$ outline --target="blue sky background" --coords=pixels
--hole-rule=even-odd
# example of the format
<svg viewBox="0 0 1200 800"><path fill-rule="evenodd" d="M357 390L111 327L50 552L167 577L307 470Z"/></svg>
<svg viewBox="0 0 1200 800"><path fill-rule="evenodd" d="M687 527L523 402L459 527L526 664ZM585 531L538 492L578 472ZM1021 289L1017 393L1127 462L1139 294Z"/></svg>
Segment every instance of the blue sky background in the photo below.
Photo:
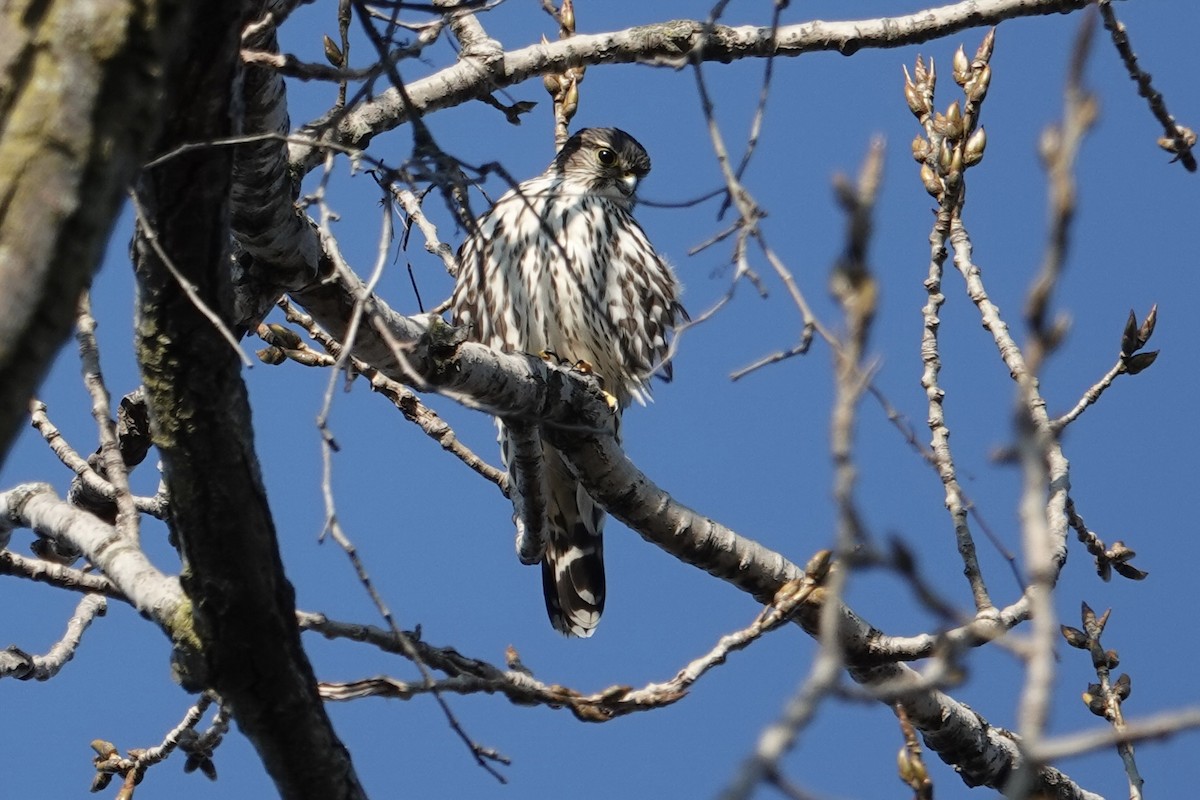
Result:
<svg viewBox="0 0 1200 800"><path fill-rule="evenodd" d="M1055 600L1062 622L1078 625L1079 602L1115 610L1104 638L1134 682L1126 713L1133 718L1200 702L1194 675L1200 647L1191 629L1200 541L1191 502L1200 469L1200 434L1194 416L1200 335L1196 180L1154 145L1160 131L1103 33L1086 72L1102 115L1078 162L1079 212L1055 309L1071 315L1071 335L1043 372L1042 388L1052 414L1062 413L1114 363L1125 317L1159 303L1158 362L1140 377L1123 377L1064 438L1078 510L1105 541L1126 540L1150 578L1101 583L1085 550L1074 540ZM591 640L564 640L545 621L538 573L514 558L509 503L359 383L335 397L331 428L342 448L334 463L339 516L401 625L421 625L426 641L500 664L510 644L540 679L585 691L664 680L759 611L749 597L666 555L614 522L607 529L609 597L603 624ZM514 759L503 787L475 765L430 698L333 704L329 711L372 797L517 798L712 797L725 785L807 672L816 645L797 630L784 629L734 656L675 706L598 725L582 724L566 711L517 707L496 696L449 698L469 734ZM956 97L949 60L960 41L972 53L984 31L975 30L916 48L779 59L764 132L745 182L769 215L762 227L825 324L840 327L825 287L829 267L842 248L844 222L829 189L835 171L856 172L872 135L886 136L888 158L870 256L883 295L870 347L881 389L927 441L919 346L932 207L908 151L917 126L903 102L901 68L921 52L939 64L939 109ZM626 446L635 463L677 499L801 563L834 536L828 427L832 386L827 346L731 383L729 372L796 341L799 316L770 268L757 255L752 262L772 293L765 301L743 284L727 309L683 337L672 384L658 386L655 403L626 414ZM4 797L83 797L92 778L90 740L106 738L122 749L156 745L192 702L170 681L168 641L127 607L113 603L60 676L45 684L0 681L0 712L9 723ZM970 172L966 220L987 287L1021 342L1020 308L1046 241L1046 183L1034 152L1041 129L1061 116L1063 75L1080 19L1078 14L1012 21L1000 27L983 119L990 140L983 164ZM364 624L379 621L340 549L317 540L323 521L316 417L329 374L289 364L249 370L258 448L286 563L301 608ZM1019 550L1016 471L988 457L1012 438L1013 385L955 272L947 273L941 335L946 410L963 487L1008 549ZM588 69L576 126L615 125L637 136L655 160L641 197L666 204L691 199L720 185L691 72L626 64ZM873 536L901 535L917 555L924 575L965 611L971 606L939 480L868 399L862 405L857 434L860 509ZM910 797L895 775L899 729L886 706L827 700L784 764L788 778L824 798ZM549 103L537 80L508 89L510 98L540 103L519 128L479 102L437 113L426 120L441 147L468 163L499 161L518 179L541 172L552 155ZM1142 62L1183 124L1200 123L1194 53L1200 6L1139 0L1116 4ZM642 207L637 215L660 251L676 265L693 315L709 307L729 286L728 246L686 253L724 227L711 201L689 209ZM108 387L119 397L139 382L130 350L132 293L126 217L117 228L93 293ZM217 753L218 784L182 772L180 758L151 769L137 797L266 797L275 791L248 744L235 730ZM59 638L78 597L9 578L0 582L0 643L40 654ZM362 275L373 263L381 224L377 189L341 160L329 194L341 246ZM986 647L969 656L967 683L951 692L998 726L1014 726L1023 669L1010 653ZM876 627L904 636L937 628L899 579L874 572L851 579L847 601ZM749 61L704 67L724 135L736 153L752 119L764 63ZM1188 797L1200 780L1198 732L1136 747L1147 791L1158 797ZM67 348L40 394L77 450L90 453L96 441L73 349ZM383 674L414 681L414 667L362 645L305 638L319 678L339 682ZM417 311L405 265L410 262L427 307L448 295L451 281L414 232L408 252L393 253L380 291L398 310ZM596 32L709 12L704 2L580 2L579 31ZM1068 733L1101 726L1078 699L1093 677L1087 655L1061 646L1051 730ZM535 0L509 0L481 18L490 33L512 50L555 32ZM46 479L65 492L70 475L29 430L6 461L0 485ZM336 34L334 3L303 7L283 31L285 49L319 62L321 33ZM1059 764L1087 789L1113 798L1128 796L1119 757L1105 751ZM913 12L918 4L804 2L787 9L785 22ZM491 421L442 398L427 400L479 454L497 461ZM334 87L293 83L290 88L293 125L315 118L333 101ZM993 599L1008 604L1020 593L1002 557L976 532ZM930 757L938 798L995 796L989 789L969 792L953 772ZM372 155L396 165L412 146L407 128L375 140ZM179 569L161 526L147 522L144 540L162 570ZM444 41L401 71L410 81L454 60ZM766 24L770 2L732 2L724 22ZM152 458L134 475L137 489L149 494L156 483ZM431 202L444 238L456 245L462 236ZM26 553L30 534L18 531L11 546Z"/></svg>

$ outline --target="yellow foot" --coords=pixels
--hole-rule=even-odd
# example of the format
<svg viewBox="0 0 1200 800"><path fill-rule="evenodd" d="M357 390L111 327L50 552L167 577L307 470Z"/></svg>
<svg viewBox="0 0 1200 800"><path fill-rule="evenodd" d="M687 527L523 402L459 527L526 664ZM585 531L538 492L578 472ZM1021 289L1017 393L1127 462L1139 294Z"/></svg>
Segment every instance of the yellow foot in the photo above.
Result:
<svg viewBox="0 0 1200 800"><path fill-rule="evenodd" d="M601 392L610 410L616 411L619 404L617 398L604 389L604 381L603 377L595 373L593 365L589 362L585 360L579 360L573 365L573 369L581 374L588 375L596 381Z"/></svg>

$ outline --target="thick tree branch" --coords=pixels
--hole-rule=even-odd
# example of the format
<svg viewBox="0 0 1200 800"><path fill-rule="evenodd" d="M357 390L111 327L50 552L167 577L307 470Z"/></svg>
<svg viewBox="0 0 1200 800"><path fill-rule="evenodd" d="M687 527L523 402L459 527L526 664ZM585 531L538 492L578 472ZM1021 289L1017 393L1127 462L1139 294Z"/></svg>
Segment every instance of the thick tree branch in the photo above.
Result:
<svg viewBox="0 0 1200 800"><path fill-rule="evenodd" d="M48 484L31 483L0 493L0 540L6 540L13 528L28 528L55 539L64 541L86 557L108 580L100 585L98 576L78 574L64 567L36 570L38 562L31 564L15 554L4 553L4 562L29 577L69 588L78 588L89 592L104 591L106 583L121 593L105 592L128 602L142 614L155 622L177 640L189 638L186 621L177 619L183 602L178 579L165 575L152 564L138 546L121 536L112 525L61 500Z"/></svg>
<svg viewBox="0 0 1200 800"><path fill-rule="evenodd" d="M286 578L254 448L248 398L237 358L219 331L188 294L192 291L207 307L228 313L227 263L233 151L220 147L185 151L145 171L138 191L146 210L135 247L139 280L137 350L150 412L152 437L161 457L171 502L170 522L185 559L182 586L190 599L196 635L203 644L196 659L179 665L184 686L216 690L254 746L283 798L351 799L364 797L348 753L332 729L296 627L293 590ZM168 117L158 149L171 152L188 142L217 140L230 135L243 5L235 0L209 4L190 32L186 70L174 76L167 95Z"/></svg>
<svg viewBox="0 0 1200 800"><path fill-rule="evenodd" d="M0 264L0 463L4 457L32 395L69 332L79 295L97 268L128 184L148 151L162 117L159 102L162 77L169 63L181 58L177 42L187 29L194 4L168 0L52 0L48 2L18 0L3 5L4 48L0 56L0 130L0 241L5 245Z"/></svg>
<svg viewBox="0 0 1200 800"><path fill-rule="evenodd" d="M233 296L234 321L248 331L268 312L282 290L299 288L313 281L318 273L321 249L310 219L294 205L299 184L288 171L286 143L282 137L290 128L285 81L278 69L251 63L243 68L242 91L245 108L242 124L244 134L278 134L246 141L236 146L234 157L234 179L231 196L231 224L236 241L246 256L235 259L233 273ZM249 27L242 40L245 47L272 52L278 51L275 26L270 19Z"/></svg>

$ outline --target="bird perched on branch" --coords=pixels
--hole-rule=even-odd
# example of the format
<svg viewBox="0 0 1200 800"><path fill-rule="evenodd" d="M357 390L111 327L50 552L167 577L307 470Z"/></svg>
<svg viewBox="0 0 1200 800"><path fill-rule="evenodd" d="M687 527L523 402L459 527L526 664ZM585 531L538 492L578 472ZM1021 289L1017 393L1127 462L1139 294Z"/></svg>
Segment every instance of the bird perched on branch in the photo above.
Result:
<svg viewBox="0 0 1200 800"><path fill-rule="evenodd" d="M677 299L680 287L670 267L656 252L632 214L638 182L650 171L650 156L632 136L616 128L589 128L572 135L543 174L510 190L476 224L459 251L459 271L452 302L454 324L466 327L470 339L506 351L541 354L594 373L617 401L609 432L619 438L620 411L632 400L645 404L652 374L670 380L669 343L675 323L686 316ZM537 423L498 419L502 456L508 470L519 556L524 563L541 563L546 607L553 626L566 635L590 636L598 623L605 601L602 537L604 513L583 488L562 456L543 440Z"/></svg>

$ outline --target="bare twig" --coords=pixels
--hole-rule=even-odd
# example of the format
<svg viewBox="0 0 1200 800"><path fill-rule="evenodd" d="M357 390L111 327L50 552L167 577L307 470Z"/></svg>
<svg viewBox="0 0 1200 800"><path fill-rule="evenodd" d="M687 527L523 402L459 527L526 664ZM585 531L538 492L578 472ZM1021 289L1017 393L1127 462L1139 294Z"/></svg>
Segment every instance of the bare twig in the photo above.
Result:
<svg viewBox="0 0 1200 800"><path fill-rule="evenodd" d="M32 656L12 646L0 652L0 678L13 677L22 680L46 681L54 677L74 656L84 633L96 617L105 615L107 608L106 599L101 595L89 594L81 599L68 623L64 636L43 656Z"/></svg>
<svg viewBox="0 0 1200 800"><path fill-rule="evenodd" d="M914 728L902 704L895 704L894 709L898 718L904 740L904 745L898 757L899 775L901 780L914 791L914 800L933 800L933 785L925 765L920 744Z"/></svg>
<svg viewBox="0 0 1200 800"><path fill-rule="evenodd" d="M956 99L943 114L934 110L936 72L932 59L927 66L918 56L912 76L905 68L905 96L910 109L921 125L924 135L915 137L911 152L921 166L921 179L927 191L939 201L939 209L929 236L930 253L928 271L924 283L928 299L922 310L924 323L921 346L924 368L920 382L926 393L932 462L944 486L945 504L954 527L956 542L978 614L986 616L995 612L979 563L968 519L970 505L962 489L950 443L950 429L946 419L944 404L945 393L939 382L941 359L939 337L941 308L946 299L942 290L946 252L945 243L961 205L963 172L982 158L984 140L975 129L990 79L991 32L970 61L960 46L953 59L953 78L964 91L965 111Z"/></svg>
<svg viewBox="0 0 1200 800"><path fill-rule="evenodd" d="M90 311L90 292L84 292L80 298L77 316L77 337L84 384L92 401L92 415L97 427L100 446L100 455L105 477L112 487L117 511L115 525L117 532L136 544L140 539L139 516L130 488L127 468L121 453L110 407L110 396L100 368L99 351L95 336L96 322Z"/></svg>
<svg viewBox="0 0 1200 800"><path fill-rule="evenodd" d="M1110 614L1108 609L1099 618L1086 603L1082 603L1082 630L1063 625L1060 632L1071 647L1088 651L1099 683L1090 684L1083 696L1084 701L1092 713L1107 720L1118 735L1124 734L1127 728L1123 712L1123 704L1129 697L1131 690L1131 682L1128 674L1122 674L1113 680L1112 673L1119 660L1116 650L1105 650L1100 640ZM1143 782L1137 766L1132 741L1121 740L1115 743L1126 771L1130 800L1141 800Z"/></svg>
<svg viewBox="0 0 1200 800"><path fill-rule="evenodd" d="M439 239L437 228L424 214L420 202L415 193L408 189L403 189L397 186L392 186L391 191L393 196L400 205L408 218L409 224L415 223L424 237L426 250L440 259L451 276L456 276L458 272L458 263L453 250L450 246Z"/></svg>
<svg viewBox="0 0 1200 800"><path fill-rule="evenodd" d="M1175 734L1200 727L1200 707L1190 707L1163 713L1150 717L1126 722L1124 729L1120 731L1113 728L1101 729L1045 739L1030 755L1040 761L1046 763L1077 756L1121 743L1165 739Z"/></svg>
<svg viewBox="0 0 1200 800"><path fill-rule="evenodd" d="M1040 154L1048 176L1049 235L1039 273L1031 286L1027 297L1025 315L1032 336L1027 357L1033 371L1059 345L1068 327L1065 319L1057 320L1052 326L1047 320L1049 305L1065 263L1069 241L1069 234L1076 207L1075 162L1083 140L1098 118L1098 105L1094 96L1083 86L1084 71L1095 26L1095 14L1089 13L1084 15L1072 54L1064 94L1064 111L1062 123L1045 128L1040 141Z"/></svg>
<svg viewBox="0 0 1200 800"><path fill-rule="evenodd" d="M81 480L91 493L115 502L118 490L111 483L93 469L91 465L71 447L59 430L49 419L46 404L38 400L32 400L30 409L32 426L38 431L57 458ZM164 496L157 495L153 497L133 496L133 503L138 512L149 514L163 520L166 515L167 502Z"/></svg>
<svg viewBox="0 0 1200 800"><path fill-rule="evenodd" d="M405 648L406 653L418 668L426 685L431 687L434 698L451 728L467 747L478 765L502 783L507 783L506 779L491 763L507 764L508 760L491 749L478 744L465 730L436 686L432 675L395 621L393 614L374 584L357 550L342 527L337 514L332 482L333 457L336 447L328 422L340 370L351 361L354 341L363 317L371 314L368 302L385 266L392 234L392 212L388 207L383 214L376 263L369 279L356 298L348 326L345 345L336 358L317 423L321 436L322 468L322 491L326 512L324 531L329 533L346 554L358 578L380 615ZM322 229L328 231L329 219L323 210ZM401 358L400 347L394 346L396 356Z"/></svg>
<svg viewBox="0 0 1200 800"><path fill-rule="evenodd" d="M350 364L354 371L368 380L372 388L389 399L408 420L418 425L424 433L482 477L495 484L507 495L507 477L504 471L488 463L462 442L451 427L402 383L387 377L360 359L351 357ZM259 334L276 349L280 355L307 366L334 366L344 353L343 345L318 326L311 316L303 312L285 298L279 302L288 321L301 326L329 355L323 354L306 347L297 338L284 340L286 333L277 326L260 327Z"/></svg>
<svg viewBox="0 0 1200 800"><path fill-rule="evenodd" d="M98 773L91 787L93 792L103 790L115 775L123 778L123 786L119 797L132 798L135 788L142 780L150 767L165 760L176 749L195 739L194 729L214 700L212 694L204 694L187 712L179 724L168 732L160 744L150 748L130 750L126 757L121 757L113 743L98 739L91 744L97 755L93 762ZM210 778L216 778L211 766L211 761L205 756L209 769L201 767ZM189 755L189 766L193 759Z"/></svg>
<svg viewBox="0 0 1200 800"><path fill-rule="evenodd" d="M1197 171L1197 162L1192 150L1197 140L1197 135L1192 129L1178 124L1167 109L1163 95L1152 86L1150 74L1141 69L1131 46L1125 26L1117 19L1110 0L1099 0L1098 4L1105 28L1109 32L1129 75L1138 85L1139 96L1147 98L1151 111L1164 130L1164 136L1158 140L1159 146L1176 157L1189 172Z"/></svg>
<svg viewBox="0 0 1200 800"><path fill-rule="evenodd" d="M501 693L514 702L568 708L582 721L603 722L625 715L673 704L685 696L692 685L709 671L725 662L730 654L742 650L768 632L785 624L801 605L821 603L823 585L830 568L830 552L820 550L809 562L804 575L781 589L772 605L765 608L747 628L722 636L711 650L687 664L672 679L637 689L620 685L590 694L536 680L510 649L508 660L519 664L506 671L483 661L467 658L451 648L435 648L421 641L414 632L406 636L424 664L449 676L441 681L414 684L389 678L374 678L346 683L323 683L320 690L326 699L346 701L371 696L406 698L433 691L461 693ZM410 657L396 633L373 627L334 622L320 615L302 613L298 615L300 627L331 637L368 642L382 649Z"/></svg>

